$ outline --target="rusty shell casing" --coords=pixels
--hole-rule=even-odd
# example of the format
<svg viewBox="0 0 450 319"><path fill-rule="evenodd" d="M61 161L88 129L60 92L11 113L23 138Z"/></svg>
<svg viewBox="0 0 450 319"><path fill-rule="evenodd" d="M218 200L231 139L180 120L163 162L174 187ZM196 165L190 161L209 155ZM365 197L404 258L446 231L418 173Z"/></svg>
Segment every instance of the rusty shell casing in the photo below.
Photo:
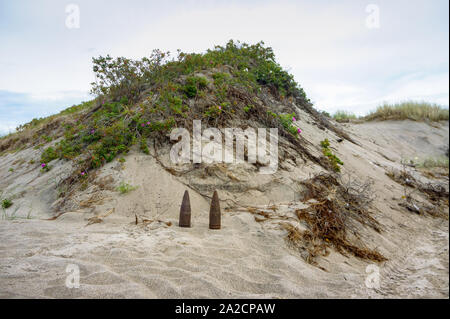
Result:
<svg viewBox="0 0 450 319"><path fill-rule="evenodd" d="M209 218L209 228L212 229L220 229L221 227L221 215L220 204L218 195L217 191L214 191L214 192L211 203Z"/></svg>
<svg viewBox="0 0 450 319"><path fill-rule="evenodd" d="M184 194L180 210L179 223L179 227L191 227L191 210L189 194L187 190L186 190Z"/></svg>

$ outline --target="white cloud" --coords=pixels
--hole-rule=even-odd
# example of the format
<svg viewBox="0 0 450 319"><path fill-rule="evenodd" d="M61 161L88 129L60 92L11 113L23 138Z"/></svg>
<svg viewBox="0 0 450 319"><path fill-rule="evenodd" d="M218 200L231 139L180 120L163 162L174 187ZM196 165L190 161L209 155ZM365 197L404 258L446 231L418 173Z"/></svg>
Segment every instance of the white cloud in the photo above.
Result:
<svg viewBox="0 0 450 319"><path fill-rule="evenodd" d="M423 100L437 103L448 106L449 104L449 73L445 73L441 74L424 76L420 74L414 76L410 76L407 80L400 80L396 83L394 91L384 97L385 100L394 101L399 101L408 99L419 100Z"/></svg>

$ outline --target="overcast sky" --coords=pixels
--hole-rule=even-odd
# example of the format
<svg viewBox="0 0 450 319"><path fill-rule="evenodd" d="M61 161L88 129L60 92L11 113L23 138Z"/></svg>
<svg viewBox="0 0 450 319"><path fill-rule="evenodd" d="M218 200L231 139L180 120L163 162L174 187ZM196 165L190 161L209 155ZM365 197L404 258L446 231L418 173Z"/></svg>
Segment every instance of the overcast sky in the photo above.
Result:
<svg viewBox="0 0 450 319"><path fill-rule="evenodd" d="M385 101L392 102L414 99L434 102L449 107L449 0L380 0L250 1L106 1L101 0L79 1L0 0L0 134L11 131L18 125L34 118L52 114L76 103L93 98L89 95L90 83L94 80L91 63L92 56L106 55L142 58L156 48L176 52L178 48L186 52L202 52L216 44L225 44L230 38L253 44L261 40L274 49L278 62L293 74L318 109L333 112L341 108L361 115ZM79 28L77 28L76 12L70 4L75 4L79 10Z"/></svg>

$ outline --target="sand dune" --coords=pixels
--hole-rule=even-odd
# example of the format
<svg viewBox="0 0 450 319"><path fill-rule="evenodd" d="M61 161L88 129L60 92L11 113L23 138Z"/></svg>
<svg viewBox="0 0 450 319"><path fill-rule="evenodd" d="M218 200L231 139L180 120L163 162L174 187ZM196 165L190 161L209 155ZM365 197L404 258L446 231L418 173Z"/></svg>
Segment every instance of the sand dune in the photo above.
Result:
<svg viewBox="0 0 450 319"><path fill-rule="evenodd" d="M203 186L206 194L211 195L218 177L202 177L194 174L176 177L159 166L152 157L132 152L123 164L117 162L106 165L99 173L98 180L112 176L113 180L105 183L110 188L93 185L73 199L73 208L54 220L45 220L56 198L51 180L66 170L65 163L60 163L47 175L32 173L26 162L15 166L13 173L7 171L15 159L35 156L30 149L0 157L1 187L15 196L14 205L5 212L10 215L15 208L16 218L0 221L0 298L449 298L448 220L418 215L400 208L394 198L401 198L404 189L384 174L389 168L400 168L399 159L423 154L440 155L448 145L448 122L434 127L424 123L387 122L383 123L349 124L345 126L360 146L346 141L335 145L335 150L344 163L344 170L362 178L372 177L377 198L374 204L374 216L384 228L380 234L370 229L361 229L361 235L370 248L378 248L389 260L376 265L380 268L380 285L378 289L368 288L365 284L369 262L333 251L318 260L319 267L305 262L299 251L292 248L285 240L286 233L279 225L278 216L289 220L295 209L307 205L296 200L293 185L318 170L309 164L285 164L277 175L266 181L268 189L251 189L253 175L240 184L246 191L219 191L223 212L221 230L208 230L209 199L189 187L190 183ZM192 228L178 228L177 219L183 193L186 189L190 191L192 211ZM270 221L258 222L250 212L240 208L236 203L257 205L262 210L276 203L277 209ZM305 122L303 128L306 138L316 144L326 136L335 141L337 136L328 131L324 132ZM65 269L70 263L80 267L80 287L69 289L65 284L68 274ZM113 186L122 180L137 186L136 190L124 195L117 194ZM112 209L112 213L97 223L86 226L93 216L100 217ZM241 167L230 168L230 173L245 180ZM92 206L80 207L74 204L89 200L98 200ZM438 181L448 184L448 173ZM418 178L426 178L418 171L411 171ZM27 206L32 210L31 219L27 219ZM48 186L37 190L43 183Z"/></svg>

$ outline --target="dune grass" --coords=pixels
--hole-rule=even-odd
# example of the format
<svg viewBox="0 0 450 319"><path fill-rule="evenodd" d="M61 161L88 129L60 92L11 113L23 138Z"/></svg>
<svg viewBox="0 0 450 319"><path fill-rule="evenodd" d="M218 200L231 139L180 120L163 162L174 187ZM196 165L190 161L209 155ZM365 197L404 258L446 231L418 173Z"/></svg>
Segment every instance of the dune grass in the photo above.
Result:
<svg viewBox="0 0 450 319"><path fill-rule="evenodd" d="M333 114L332 118L338 122L350 122L350 121L358 119L358 117L353 113L347 111L339 110Z"/></svg>
<svg viewBox="0 0 450 319"><path fill-rule="evenodd" d="M119 186L115 189L122 194L126 194L138 188L136 187L138 186L133 186L127 183L123 182L121 182Z"/></svg>
<svg viewBox="0 0 450 319"><path fill-rule="evenodd" d="M429 157L418 160L415 160L414 163L417 167L424 168L433 168L438 167L445 168L449 168L449 158L444 156L439 156L437 157Z"/></svg>
<svg viewBox="0 0 450 319"><path fill-rule="evenodd" d="M380 106L374 111L371 112L366 116L362 118L367 121L380 120L405 120L407 119L417 121L429 121L434 122L446 120L449 120L449 110L435 104L424 102L407 101L405 102L394 104L389 104L385 103L384 105Z"/></svg>
<svg viewBox="0 0 450 319"><path fill-rule="evenodd" d="M334 120L341 123L350 122L375 121L392 120L406 120L434 122L449 120L449 110L439 105L426 102L410 101L406 101L395 104L391 104L385 103L377 107L376 110L369 112L369 114L365 116L358 116L351 112L342 110L337 111L331 116Z"/></svg>

